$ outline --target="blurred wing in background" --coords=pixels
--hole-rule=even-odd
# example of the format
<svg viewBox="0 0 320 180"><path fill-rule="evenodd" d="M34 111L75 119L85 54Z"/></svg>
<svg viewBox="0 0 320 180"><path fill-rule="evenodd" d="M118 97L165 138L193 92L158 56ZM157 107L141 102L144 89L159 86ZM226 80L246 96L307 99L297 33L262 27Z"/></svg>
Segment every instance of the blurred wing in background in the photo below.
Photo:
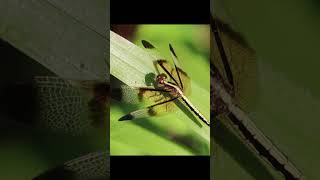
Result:
<svg viewBox="0 0 320 180"><path fill-rule="evenodd" d="M110 160L108 152L94 152L89 154L88 154L75 159L71 160L67 162L62 165L55 168L47 171L36 177L32 180L54 180L58 179L63 180L99 180L110 180Z"/></svg>
<svg viewBox="0 0 320 180"><path fill-rule="evenodd" d="M66 80L56 77L43 76L41 77L35 77L35 83L39 96L39 126L45 127L55 131L74 134L79 134L91 130L100 126L106 126L108 116L107 107L109 97L109 86L106 82L92 81L78 81Z"/></svg>
<svg viewBox="0 0 320 180"><path fill-rule="evenodd" d="M211 47L214 58L213 62L219 73L225 81L232 89L234 98L239 106L243 109L248 111L251 110L256 102L257 92L257 69L256 56L254 50L250 48L246 41L242 37L239 33L234 32L229 25L226 24L215 18L211 21L212 35L213 39Z"/></svg>

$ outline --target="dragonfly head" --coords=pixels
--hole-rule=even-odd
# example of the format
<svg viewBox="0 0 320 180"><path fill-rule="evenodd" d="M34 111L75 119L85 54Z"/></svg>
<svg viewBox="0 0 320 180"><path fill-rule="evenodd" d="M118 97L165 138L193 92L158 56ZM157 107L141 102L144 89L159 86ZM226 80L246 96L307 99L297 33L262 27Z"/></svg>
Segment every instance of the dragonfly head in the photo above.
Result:
<svg viewBox="0 0 320 180"><path fill-rule="evenodd" d="M158 75L157 74L156 81L158 85L164 85L167 77L166 74L162 73Z"/></svg>

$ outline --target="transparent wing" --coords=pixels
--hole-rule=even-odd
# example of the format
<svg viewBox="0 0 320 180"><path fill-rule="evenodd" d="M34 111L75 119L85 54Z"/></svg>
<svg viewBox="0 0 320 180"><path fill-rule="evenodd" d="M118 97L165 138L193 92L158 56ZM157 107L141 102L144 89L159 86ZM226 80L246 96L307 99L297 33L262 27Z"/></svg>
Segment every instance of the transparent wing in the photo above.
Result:
<svg viewBox="0 0 320 180"><path fill-rule="evenodd" d="M141 42L145 49L152 58L156 61L156 60L165 59L160 53L154 45L153 45L149 42L145 40L142 40Z"/></svg>
<svg viewBox="0 0 320 180"><path fill-rule="evenodd" d="M173 102L179 98L177 97L172 98L170 97L166 97L159 102L157 103L142 109L137 110L129 113L120 118L119 121L130 120L149 117L161 115L165 113L172 112L176 110L176 104Z"/></svg>
<svg viewBox="0 0 320 180"><path fill-rule="evenodd" d="M120 88L112 89L112 97L117 100L124 103L131 104L142 104L148 107L131 112L123 116L118 120L129 120L141 118L145 118L153 116L161 115L165 113L172 112L176 110L176 106L174 102L168 101L172 99L168 91L162 89L158 89L151 87L140 87L132 88L123 84Z"/></svg>
<svg viewBox="0 0 320 180"><path fill-rule="evenodd" d="M109 153L107 152L93 152L67 162L62 165L48 171L47 171L40 175L34 178L33 180L38 180L59 179L81 180L94 179L105 179L109 180L110 178L110 162Z"/></svg>
<svg viewBox="0 0 320 180"><path fill-rule="evenodd" d="M257 86L257 69L256 58L254 50L249 47L246 42L242 39L240 35L232 30L229 26L223 23L217 19L213 19L212 26L212 33L213 40L211 45L214 59L213 60L214 65L216 66L219 72L228 83L233 87L235 99L240 107L245 110L251 109L254 105L256 100Z"/></svg>
<svg viewBox="0 0 320 180"><path fill-rule="evenodd" d="M131 87L126 85L122 85L118 88L113 88L112 91L112 98L120 102L126 103L129 104L141 104L150 105L163 100L164 99L168 96L168 91L161 89L157 89L153 87Z"/></svg>
<svg viewBox="0 0 320 180"><path fill-rule="evenodd" d="M66 80L52 76L39 76L35 78L35 88L37 89L38 97L38 105L39 109L38 114L37 126L46 128L58 132L77 134L83 133L99 125L105 126L107 121L107 99L108 86L102 86L106 88L104 94L98 90L99 85L94 82L89 83L88 81L83 82Z"/></svg>
<svg viewBox="0 0 320 180"><path fill-rule="evenodd" d="M179 59L178 58L171 44L169 44L169 48L170 50L171 56L173 60L177 80L179 80L179 84L178 82L179 87L183 90L184 88L184 84L181 78L182 78L180 74L181 69L177 68L180 67Z"/></svg>

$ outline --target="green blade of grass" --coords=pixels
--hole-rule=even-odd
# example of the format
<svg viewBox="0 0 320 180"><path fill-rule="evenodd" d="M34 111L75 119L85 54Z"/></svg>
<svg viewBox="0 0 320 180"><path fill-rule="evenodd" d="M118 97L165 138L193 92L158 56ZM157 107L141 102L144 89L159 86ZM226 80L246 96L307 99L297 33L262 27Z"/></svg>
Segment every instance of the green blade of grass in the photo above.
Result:
<svg viewBox="0 0 320 180"><path fill-rule="evenodd" d="M151 72L156 72L154 67L152 58L144 50L123 38L110 30L110 73L121 81L129 86L136 87L145 86L145 75Z"/></svg>

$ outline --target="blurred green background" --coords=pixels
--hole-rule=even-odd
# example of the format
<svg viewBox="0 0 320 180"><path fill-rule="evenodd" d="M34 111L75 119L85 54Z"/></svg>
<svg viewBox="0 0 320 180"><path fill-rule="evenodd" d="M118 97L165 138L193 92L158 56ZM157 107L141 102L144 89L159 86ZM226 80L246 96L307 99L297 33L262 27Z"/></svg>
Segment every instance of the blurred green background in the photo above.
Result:
<svg viewBox="0 0 320 180"><path fill-rule="evenodd" d="M319 76L320 58L319 54L320 40L319 2L311 0L303 1L296 0L262 1L246 0L242 1L230 0L216 0L211 2L211 12L232 26L236 31L240 32L257 53L258 87L258 102L254 110L249 113L255 124L274 142L303 173L309 179L319 179L318 166L320 159L316 157L320 147L318 138L319 134L320 90ZM222 179L226 180L241 179L262 179L285 179L258 158L233 134L227 131L222 125L214 129L220 137L214 137L216 148L212 149L216 155L211 162L212 168L211 179Z"/></svg>
<svg viewBox="0 0 320 180"><path fill-rule="evenodd" d="M110 146L112 155L209 155L209 127L200 126L196 123L189 119L185 112L186 108L182 110L178 108L176 112L161 116L130 121L119 122L118 119L129 112L144 107L140 105L130 105L113 101L111 104L110 118L111 142ZM189 76L193 80L192 84L197 84L198 89L191 89L192 93L190 99L209 120L209 91L210 87L209 66L209 25L141 25L137 26L129 25L112 25L112 30L121 35L135 44L142 47L141 40L146 40L152 43L167 60L171 61L168 43L172 44L180 60L182 68ZM203 138L197 131L203 131L207 138ZM207 92L207 97L204 97L202 91Z"/></svg>

